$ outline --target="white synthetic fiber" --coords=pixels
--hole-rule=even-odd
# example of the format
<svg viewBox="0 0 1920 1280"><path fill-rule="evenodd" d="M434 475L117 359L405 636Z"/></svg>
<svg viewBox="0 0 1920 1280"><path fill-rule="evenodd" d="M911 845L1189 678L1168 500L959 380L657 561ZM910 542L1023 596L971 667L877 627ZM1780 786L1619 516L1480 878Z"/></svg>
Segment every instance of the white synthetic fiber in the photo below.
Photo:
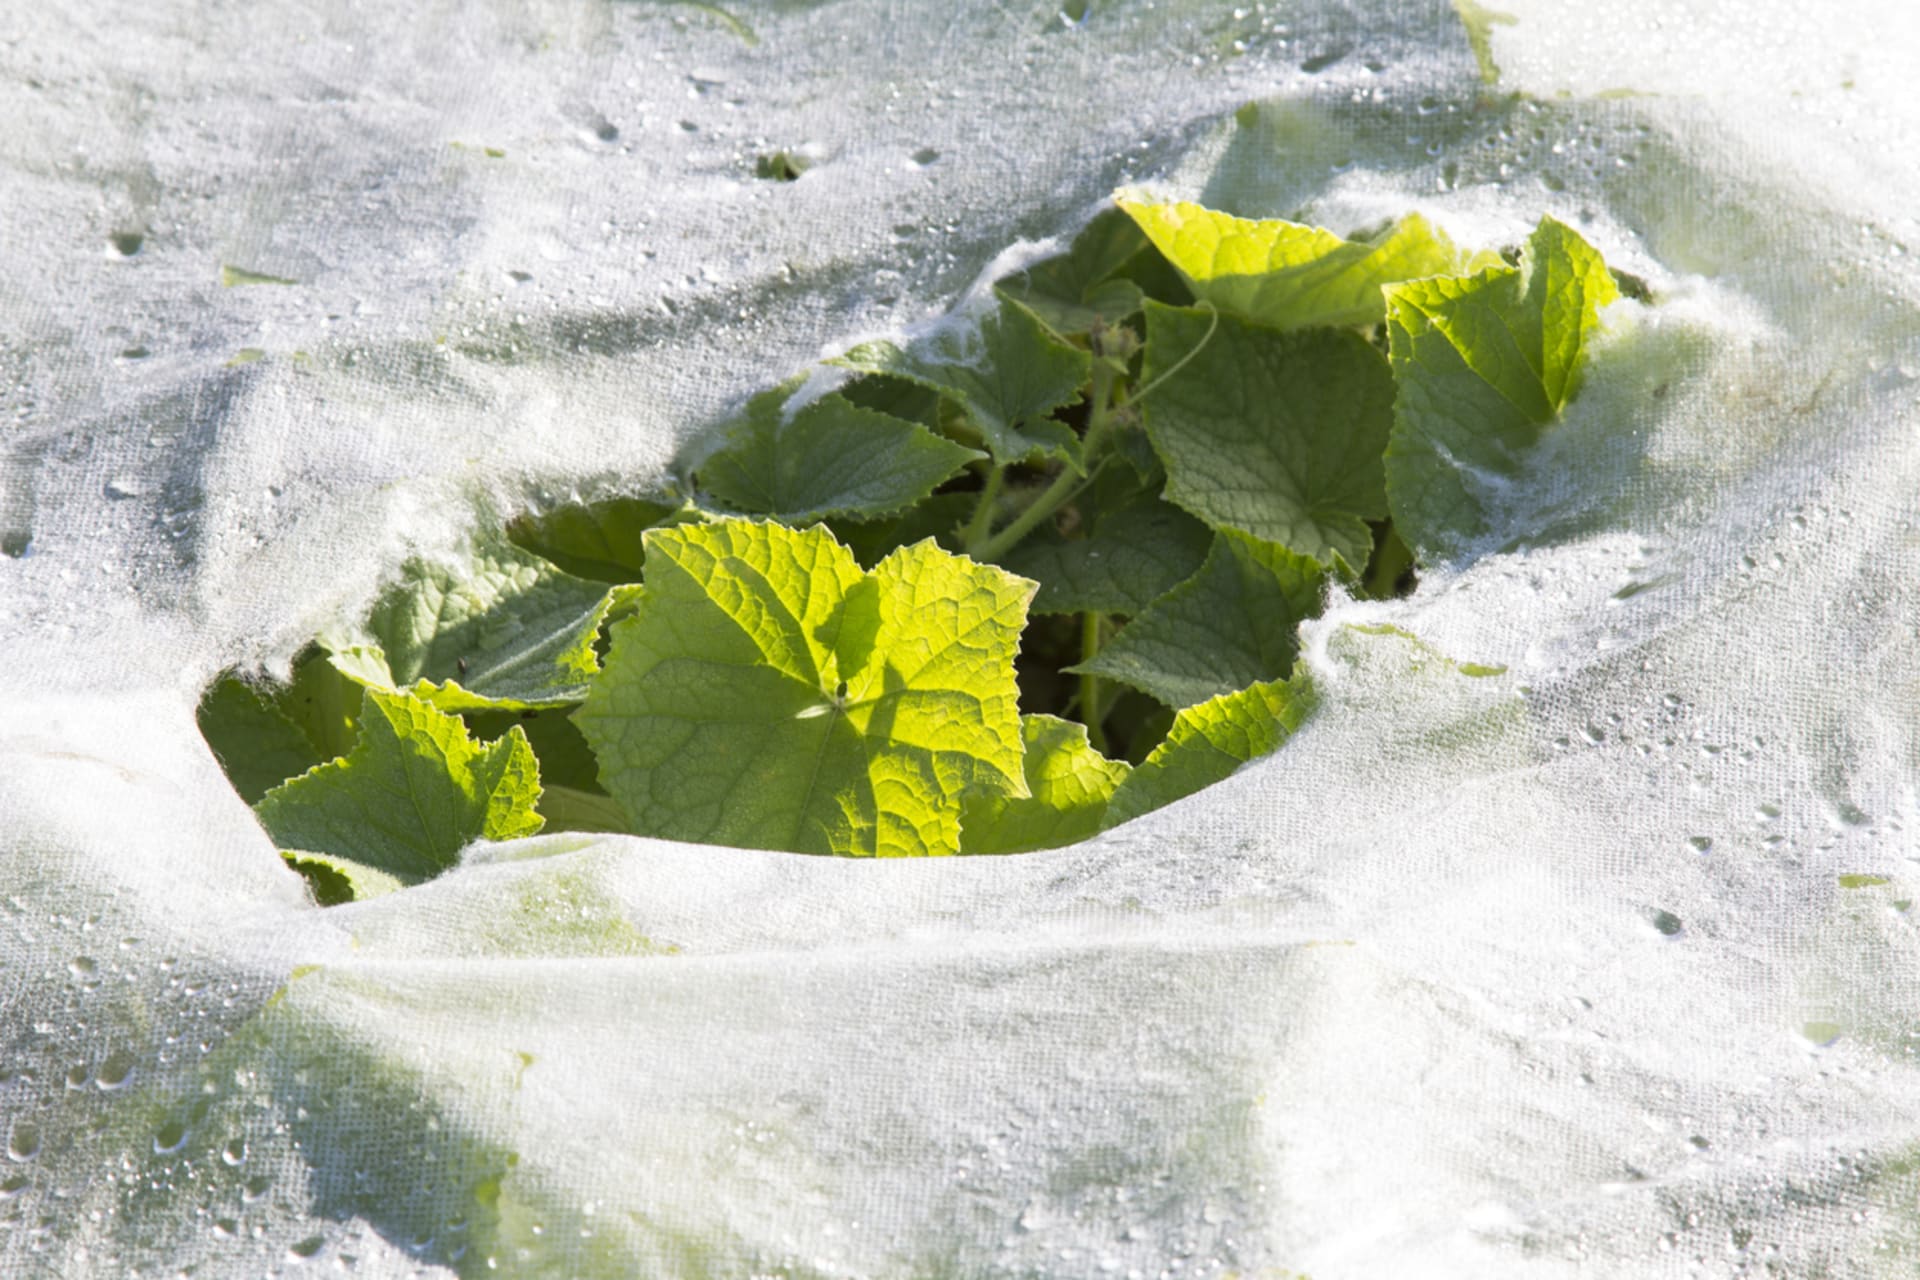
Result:
<svg viewBox="0 0 1920 1280"><path fill-rule="evenodd" d="M359 1275L1631 1277L1912 1275L1920 1257L1920 511L1919 30L1906 6L1518 2L1492 32L1493 86L1445 2L1075 5L842 3L204 4L157 0L0 11L0 689L0 1272L10 1277ZM1497 537L1399 602L1337 602L1306 634L1321 707L1289 745L1220 786L1077 848L1010 858L875 864L568 835L476 849L437 882L349 908L315 909L197 737L194 704L221 670L280 670L317 628L363 609L397 564L507 510L643 485L727 407L862 335L932 323L1017 242L1061 236L1112 188L1138 181L1248 215L1290 215L1348 230L1418 207L1470 243L1515 243L1543 212L1570 221L1653 295L1615 308L1584 392L1507 496ZM795 183L755 180L754 157L784 147L818 159ZM222 266L296 282L223 287Z"/></svg>

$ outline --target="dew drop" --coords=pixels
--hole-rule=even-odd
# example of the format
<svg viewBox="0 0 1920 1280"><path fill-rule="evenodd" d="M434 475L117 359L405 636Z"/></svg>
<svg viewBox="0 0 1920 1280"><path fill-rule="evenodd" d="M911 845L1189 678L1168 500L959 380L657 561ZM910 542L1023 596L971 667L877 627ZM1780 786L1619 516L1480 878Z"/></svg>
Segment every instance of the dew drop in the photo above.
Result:
<svg viewBox="0 0 1920 1280"><path fill-rule="evenodd" d="M41 1136L38 1125L28 1120L20 1120L15 1122L11 1130L7 1150L8 1158L23 1163L34 1159L40 1150Z"/></svg>
<svg viewBox="0 0 1920 1280"><path fill-rule="evenodd" d="M221 1158L224 1164L230 1167L236 1167L242 1164L247 1158L247 1145L244 1137L235 1137L228 1142L221 1151Z"/></svg>
<svg viewBox="0 0 1920 1280"><path fill-rule="evenodd" d="M125 1086L130 1078L136 1062L135 1055L127 1049L116 1049L107 1056L94 1076L94 1082L97 1088L106 1091L116 1090Z"/></svg>
<svg viewBox="0 0 1920 1280"><path fill-rule="evenodd" d="M187 1130L184 1124L177 1121L169 1121L158 1130L153 1141L153 1148L156 1154L164 1155L177 1153L184 1147L187 1137Z"/></svg>
<svg viewBox="0 0 1920 1280"><path fill-rule="evenodd" d="M70 960L68 967L71 974L77 979L85 979L94 975L98 969L97 961L87 956L79 956Z"/></svg>

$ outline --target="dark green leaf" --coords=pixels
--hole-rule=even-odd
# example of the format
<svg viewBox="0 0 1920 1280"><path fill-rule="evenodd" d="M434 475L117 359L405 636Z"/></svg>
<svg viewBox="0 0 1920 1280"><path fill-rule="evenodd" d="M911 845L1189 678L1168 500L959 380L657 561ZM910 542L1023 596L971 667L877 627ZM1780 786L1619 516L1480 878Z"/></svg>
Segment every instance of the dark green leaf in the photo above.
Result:
<svg viewBox="0 0 1920 1280"><path fill-rule="evenodd" d="M672 521L682 505L662 499L630 497L562 507L538 516L522 516L509 523L506 531L515 545L547 560L576 577L617 584L640 582L643 568L643 533L648 529Z"/></svg>
<svg viewBox="0 0 1920 1280"><path fill-rule="evenodd" d="M1382 455L1392 423L1393 382L1383 355L1352 332L1322 328L1277 333L1222 315L1209 338L1215 319L1206 310L1171 308L1149 303L1146 377L1151 380L1192 353L1194 357L1152 392L1145 406L1148 432L1168 471L1166 497L1217 528L1233 528L1329 564L1338 556L1350 564L1364 564L1373 540L1367 522L1387 514Z"/></svg>
<svg viewBox="0 0 1920 1280"><path fill-rule="evenodd" d="M885 340L857 346L831 363L865 372L885 374L931 387L964 406L996 461L1009 464L1049 457L1072 459L1075 438L1046 417L1057 409L1076 402L1090 372L1089 355L1057 339L1029 309L1005 300L975 324L952 322L905 349Z"/></svg>
<svg viewBox="0 0 1920 1280"><path fill-rule="evenodd" d="M1097 675L1133 686L1171 707L1184 707L1267 680L1282 677L1292 669L1298 650L1297 625L1320 611L1325 574L1318 562L1228 529L1218 534L1202 568L1131 620L1092 660L1067 670Z"/></svg>
<svg viewBox="0 0 1920 1280"><path fill-rule="evenodd" d="M1102 612L1133 615L1197 570L1206 557L1213 535L1200 521L1152 494L1139 494L1121 508L1097 513L1089 536L1077 539L1043 535L1031 537L1003 558L1004 568L1041 583L1032 608L1039 613Z"/></svg>
<svg viewBox="0 0 1920 1280"><path fill-rule="evenodd" d="M204 695L197 714L198 726L239 794L250 804L257 802L268 790L322 762L322 758L312 741L271 701L237 678L224 677Z"/></svg>
<svg viewBox="0 0 1920 1280"><path fill-rule="evenodd" d="M788 415L785 406L796 384L790 383L752 398L743 417L728 428L725 445L701 463L700 484L734 509L798 524L833 515L870 519L897 512L922 499L971 460L984 456L954 443L912 422L858 406L836 394L825 395Z"/></svg>

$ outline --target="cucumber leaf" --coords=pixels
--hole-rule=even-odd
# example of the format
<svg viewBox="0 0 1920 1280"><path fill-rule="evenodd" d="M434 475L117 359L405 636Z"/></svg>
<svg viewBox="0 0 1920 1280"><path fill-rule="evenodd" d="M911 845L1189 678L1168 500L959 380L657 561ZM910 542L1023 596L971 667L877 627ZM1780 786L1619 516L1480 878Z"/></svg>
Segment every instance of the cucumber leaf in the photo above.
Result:
<svg viewBox="0 0 1920 1280"><path fill-rule="evenodd" d="M1179 711L1165 740L1117 787L1102 823L1108 829L1194 793L1228 777L1249 760L1271 753L1297 728L1311 709L1312 699L1304 678L1260 683Z"/></svg>
<svg viewBox="0 0 1920 1280"><path fill-rule="evenodd" d="M305 878L316 903L323 907L370 899L392 893L408 886L408 882L390 873L346 857L299 850L285 850L281 855L286 864Z"/></svg>
<svg viewBox="0 0 1920 1280"><path fill-rule="evenodd" d="M1044 715L1021 716L1025 779L1030 795L1022 799L996 793L969 797L962 803L961 854L1005 854L1067 845L1096 835L1113 792L1131 771L1124 762L1109 760L1090 746L1084 725Z"/></svg>
<svg viewBox="0 0 1920 1280"><path fill-rule="evenodd" d="M266 793L254 810L276 843L302 860L319 857L345 860L412 885L450 868L465 845L480 837L497 840L535 834L543 823L535 809L540 793L538 764L524 734L516 727L492 744L476 743L461 720L407 694L366 689L359 719L359 738L347 756L317 767ZM352 869L336 865L332 870L352 880Z"/></svg>
<svg viewBox="0 0 1920 1280"><path fill-rule="evenodd" d="M856 378L839 388L837 393L853 404L937 430L941 423L942 398L939 391L923 384L883 375L867 375Z"/></svg>
<svg viewBox="0 0 1920 1280"><path fill-rule="evenodd" d="M1032 607L1035 613L1107 612L1134 615L1200 568L1214 535L1199 519L1149 493L1099 515L1088 536L1071 540L1047 533L1030 537L1001 560L1005 569L1041 583Z"/></svg>
<svg viewBox="0 0 1920 1280"><path fill-rule="evenodd" d="M1393 282L1470 271L1479 260L1457 248L1446 235L1420 215L1411 213L1369 240L1351 241L1316 227L1279 220L1249 221L1186 202L1154 204L1122 196L1118 202L1187 281L1196 298L1211 302L1224 313L1273 328L1375 325L1385 317L1382 287Z"/></svg>
<svg viewBox="0 0 1920 1280"><path fill-rule="evenodd" d="M507 525L508 537L516 546L546 560L575 577L617 584L639 582L643 567L643 534L647 529L677 520L686 509L678 502L644 497L621 497L593 503L562 506L544 514L520 516Z"/></svg>
<svg viewBox="0 0 1920 1280"><path fill-rule="evenodd" d="M544 831L551 833L570 832L625 833L630 830L625 813L617 801L602 790L587 790L543 784L537 810L545 821Z"/></svg>
<svg viewBox="0 0 1920 1280"><path fill-rule="evenodd" d="M197 724L236 790L248 804L253 804L274 787L322 762L311 739L270 700L238 678L224 677L205 694L197 710Z"/></svg>
<svg viewBox="0 0 1920 1280"><path fill-rule="evenodd" d="M1145 378L1150 381L1193 354L1149 396L1144 406L1148 433L1167 470L1166 497L1216 528L1233 528L1329 564L1337 557L1352 565L1364 565L1373 543L1368 522L1387 515L1382 455L1392 426L1393 382L1383 356L1353 332L1325 329L1276 332L1197 309L1173 308L1149 302Z"/></svg>
<svg viewBox="0 0 1920 1280"><path fill-rule="evenodd" d="M868 573L827 530L732 520L648 534L649 575L635 615L614 625L608 662L575 718L601 762L600 779L640 833L698 842L858 856L946 855L957 851L962 797L975 790L1026 796L1013 661L1034 584L921 543L895 551Z"/></svg>
<svg viewBox="0 0 1920 1280"><path fill-rule="evenodd" d="M1456 557L1488 529L1488 509L1500 481L1516 473L1524 453L1578 392L1588 343L1599 325L1598 310L1617 299L1618 288L1597 251L1571 229L1549 218L1530 237L1519 268L1494 267L1467 278L1440 278L1397 285L1388 291L1388 329L1393 372L1398 386L1391 440L1386 453L1386 483L1395 526L1424 559Z"/></svg>
<svg viewBox="0 0 1920 1280"><path fill-rule="evenodd" d="M537 810L547 823L542 830L547 833L570 831L627 831L625 814L606 792L598 780L598 762L580 729L572 722L571 709L553 708L532 712L467 712L463 717L476 737L492 740L517 726L525 735L539 762L541 789Z"/></svg>
<svg viewBox="0 0 1920 1280"><path fill-rule="evenodd" d="M734 509L797 524L832 515L870 519L901 511L924 498L971 460L984 456L909 421L855 405L837 393L824 396L788 415L784 406L801 382L798 378L751 399L742 418L727 427L726 443L703 462L698 475L703 487Z"/></svg>
<svg viewBox="0 0 1920 1280"><path fill-rule="evenodd" d="M1138 284L1116 276L1148 243L1139 228L1119 210L1108 210L1095 217L1076 237L1067 253L1044 260L995 282L997 295L1024 304L1057 335L1086 335L1097 321L1114 325L1140 310L1144 295Z"/></svg>
<svg viewBox="0 0 1920 1280"><path fill-rule="evenodd" d="M307 736L319 761L330 760L350 752L358 736L357 720L363 701L363 687L342 674L333 664L323 646L312 645L296 663L291 684L274 698L276 707Z"/></svg>
<svg viewBox="0 0 1920 1280"><path fill-rule="evenodd" d="M585 696L586 683L600 668L594 642L610 609L635 588L612 588L569 575L545 560L502 540L477 542L463 564L409 561L398 584L382 598L363 627L327 638L334 666L355 682L374 689L405 689L444 710L516 710L575 704Z"/></svg>
<svg viewBox="0 0 1920 1280"><path fill-rule="evenodd" d="M1228 529L1218 534L1202 568L1131 620L1094 658L1067 671L1097 675L1125 683L1172 707L1184 707L1267 680L1282 677L1292 669L1298 650L1298 623L1320 611L1325 574L1318 562Z"/></svg>
<svg viewBox="0 0 1920 1280"><path fill-rule="evenodd" d="M1064 426L1047 418L1054 410L1076 402L1090 375L1090 356L1056 337L1029 308L1004 299L974 327L963 323L942 328L907 349L886 341L863 344L828 362L866 373L879 373L928 386L962 404L997 463L1010 464L1052 457L1073 460L1077 454L1077 438Z"/></svg>
<svg viewBox="0 0 1920 1280"><path fill-rule="evenodd" d="M825 522L837 539L853 551L861 566L870 568L897 548L930 538L949 550L958 550L961 542L960 533L977 506L980 496L977 492L949 492L935 494L896 516L870 521L829 520Z"/></svg>

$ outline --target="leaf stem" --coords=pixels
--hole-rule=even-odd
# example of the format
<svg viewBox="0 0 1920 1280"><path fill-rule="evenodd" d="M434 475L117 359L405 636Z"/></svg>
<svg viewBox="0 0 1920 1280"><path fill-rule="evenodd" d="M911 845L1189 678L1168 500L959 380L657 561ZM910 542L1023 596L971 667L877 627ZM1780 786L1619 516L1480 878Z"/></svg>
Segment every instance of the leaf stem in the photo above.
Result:
<svg viewBox="0 0 1920 1280"><path fill-rule="evenodd" d="M1004 486L1006 467L1003 463L994 463L980 494L980 498L964 532L964 546L967 554L977 560L986 559L981 550L990 537L993 518L1000 494Z"/></svg>
<svg viewBox="0 0 1920 1280"><path fill-rule="evenodd" d="M1126 402L1130 405L1137 404L1164 383L1198 355L1210 341L1218 327L1220 313L1211 300L1203 299L1199 303L1208 309L1211 317L1209 327L1198 343L1173 365L1162 372L1144 387L1133 393Z"/></svg>
<svg viewBox="0 0 1920 1280"><path fill-rule="evenodd" d="M1082 471L1065 466L1042 493L1008 525L976 546L969 537L969 555L978 560L995 561L1051 516L1083 487L1105 443L1114 413L1113 402L1117 373L1097 359L1092 369L1088 426L1082 441Z"/></svg>
<svg viewBox="0 0 1920 1280"><path fill-rule="evenodd" d="M1081 717L1087 728L1089 744L1103 755L1108 753L1108 745L1103 725L1106 709L1103 702L1104 691L1099 676L1083 672L1079 677L1078 705ZM1103 614L1089 610L1082 616L1081 663L1090 662L1100 651Z"/></svg>

